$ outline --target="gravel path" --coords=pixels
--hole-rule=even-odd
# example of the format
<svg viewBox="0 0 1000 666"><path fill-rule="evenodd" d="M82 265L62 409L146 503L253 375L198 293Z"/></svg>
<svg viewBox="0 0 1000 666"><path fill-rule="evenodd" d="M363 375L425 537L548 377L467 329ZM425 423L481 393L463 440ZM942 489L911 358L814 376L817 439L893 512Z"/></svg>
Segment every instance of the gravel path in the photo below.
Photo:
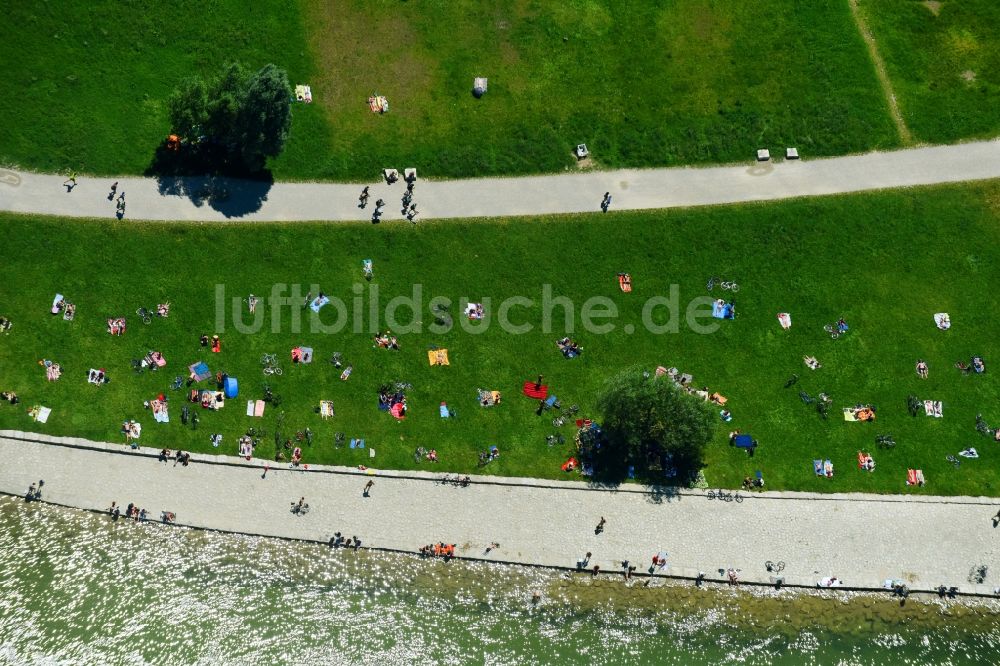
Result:
<svg viewBox="0 0 1000 666"><path fill-rule="evenodd" d="M113 500L123 505L133 501L157 519L165 509L175 513L178 524L259 535L325 541L338 530L348 537L358 535L364 546L412 552L433 541L454 542L461 557L570 568L589 551L603 571L621 571L620 562L627 559L644 571L657 551L668 551L670 563L663 573L692 576L700 570L717 579L720 568L736 567L744 580L768 581L763 562L783 560L787 584L814 585L821 576L836 575L849 587L879 587L885 578L904 578L913 590L956 584L963 592L987 593L999 579L994 572L1000 553L1000 530L991 525L998 504L986 498L958 498L790 493L756 493L740 503L709 500L700 490L659 497L640 487L612 490L594 489L583 483L478 476L467 489L435 482L440 475L317 467L302 472L283 465L262 474L263 461L199 456L188 467L158 462L155 450L13 431L0 431L0 492L23 495L30 484L44 478L44 501L90 510L105 510ZM968 583L969 570L983 563L992 569L983 586ZM304 515L292 515L289 505L303 495L311 509ZM602 534L594 534L600 517L608 519ZM370 498L362 497L368 479L374 480ZM487 554L484 549L495 540L501 546Z"/></svg>
<svg viewBox="0 0 1000 666"><path fill-rule="evenodd" d="M755 163L735 166L582 172L532 177L417 182L414 193L421 219L596 212L606 191L612 193L611 211L708 205L820 195L996 178L1000 177L1000 139L813 160ZM227 180L188 179L159 182L151 178L119 178L119 192L126 192L126 219L193 221L223 221L231 218L248 221L368 220L379 197L387 202L382 220L402 220L400 202L405 184L372 184L370 203L364 211L357 207L361 184L288 183L264 184ZM0 210L74 217L114 217L115 205L106 198L113 178L79 178L77 186L67 193L62 176L0 170Z"/></svg>

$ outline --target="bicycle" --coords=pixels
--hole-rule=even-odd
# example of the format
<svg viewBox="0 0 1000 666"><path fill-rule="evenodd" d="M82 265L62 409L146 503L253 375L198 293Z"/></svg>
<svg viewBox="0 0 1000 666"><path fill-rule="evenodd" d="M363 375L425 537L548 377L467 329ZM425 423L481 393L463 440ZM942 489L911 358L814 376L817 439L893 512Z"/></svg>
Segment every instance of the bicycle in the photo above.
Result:
<svg viewBox="0 0 1000 666"><path fill-rule="evenodd" d="M834 325L829 324L824 326L824 331L828 333L832 339L838 339L841 333L838 328Z"/></svg>
<svg viewBox="0 0 1000 666"><path fill-rule="evenodd" d="M261 362L264 367L262 368L264 375L282 375L282 369L277 364L277 358L275 354L264 354L261 358Z"/></svg>
<svg viewBox="0 0 1000 666"><path fill-rule="evenodd" d="M719 489L716 491L710 490L706 491L708 499L719 499L720 501L742 503L744 498L738 491L735 493Z"/></svg>
<svg viewBox="0 0 1000 666"><path fill-rule="evenodd" d="M875 440L878 447L884 449L890 449L896 447L896 442L891 434L887 435L880 435L882 434L876 436Z"/></svg>
<svg viewBox="0 0 1000 666"><path fill-rule="evenodd" d="M717 284L722 289L727 291L738 292L740 287L735 281L725 281L717 277L710 277L706 284L706 289L711 292Z"/></svg>
<svg viewBox="0 0 1000 666"><path fill-rule="evenodd" d="M784 561L775 562L767 560L764 565L767 571L774 573L779 573L784 570L785 566L786 566Z"/></svg>
<svg viewBox="0 0 1000 666"><path fill-rule="evenodd" d="M143 323L147 325L151 323L152 319L153 312L143 307L137 309L136 313Z"/></svg>

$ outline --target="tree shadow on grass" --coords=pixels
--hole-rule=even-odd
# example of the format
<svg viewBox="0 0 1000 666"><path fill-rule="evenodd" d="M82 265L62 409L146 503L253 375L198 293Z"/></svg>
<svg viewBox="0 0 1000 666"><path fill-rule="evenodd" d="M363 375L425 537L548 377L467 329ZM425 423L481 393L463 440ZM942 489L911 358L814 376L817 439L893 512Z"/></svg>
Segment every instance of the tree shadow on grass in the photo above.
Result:
<svg viewBox="0 0 1000 666"><path fill-rule="evenodd" d="M206 205L229 218L239 218L260 210L267 198L274 181L271 171L264 169L255 173L232 167L210 149L173 151L162 145L158 148L146 175L157 178L159 193L163 196L183 196L199 207Z"/></svg>

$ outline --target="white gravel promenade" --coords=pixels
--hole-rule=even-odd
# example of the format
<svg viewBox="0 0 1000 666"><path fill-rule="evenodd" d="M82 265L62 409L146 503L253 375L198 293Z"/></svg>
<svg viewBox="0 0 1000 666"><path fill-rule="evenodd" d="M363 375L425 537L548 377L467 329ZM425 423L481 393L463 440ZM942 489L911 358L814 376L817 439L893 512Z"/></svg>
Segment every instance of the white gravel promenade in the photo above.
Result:
<svg viewBox="0 0 1000 666"><path fill-rule="evenodd" d="M285 538L326 541L338 530L348 537L357 535L366 547L412 552L433 541L454 542L461 557L570 568L587 552L603 572L619 571L623 559L646 571L657 551L668 551L669 566L659 573L694 576L700 570L717 579L720 568L737 567L743 580L769 581L763 562L784 560L786 584L814 585L821 576L837 575L847 587L879 587L885 578L903 578L914 591L955 584L963 592L988 593L997 583L995 570L1000 564L1000 530L990 522L1000 503L991 498L848 495L768 492L747 497L742 503L709 500L702 491L682 491L676 495L658 495L641 486L605 491L583 483L477 476L467 489L438 483L439 475L315 466L306 472L273 466L262 479L264 461L196 455L190 467L158 462L156 450L12 431L0 431L0 492L23 495L30 484L44 478L43 501L89 510L105 510L113 500L123 505L133 501L158 519L162 510L174 511L178 525ZM967 582L971 567L988 564L991 574L981 586ZM289 505L304 495L311 509L304 515L292 515ZM368 499L361 494L369 478L375 482ZM602 515L608 521L600 535L594 529ZM501 546L486 555L485 548L495 540Z"/></svg>

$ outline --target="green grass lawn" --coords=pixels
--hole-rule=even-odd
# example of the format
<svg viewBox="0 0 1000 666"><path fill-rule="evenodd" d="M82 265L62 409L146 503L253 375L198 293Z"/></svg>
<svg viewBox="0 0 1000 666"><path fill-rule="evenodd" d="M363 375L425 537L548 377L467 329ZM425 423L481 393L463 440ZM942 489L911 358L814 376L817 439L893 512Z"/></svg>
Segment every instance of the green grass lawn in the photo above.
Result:
<svg viewBox="0 0 1000 666"><path fill-rule="evenodd" d="M554 432L550 413L540 418L518 388L541 372L564 404L578 403L583 417L593 417L594 398L605 379L625 366L676 366L729 398L733 424L761 441L755 459L728 447L723 423L709 449L706 472L710 484L735 487L745 475L761 468L771 489L901 492L907 467L922 467L929 485L913 492L997 495L997 447L974 431L976 413L999 425L998 344L990 291L1000 280L1000 183L695 210L558 217L512 222L486 220L408 225L194 225L140 224L3 216L0 262L10 279L0 298L0 313L15 321L11 333L0 337L0 389L17 391L24 402L15 408L0 402L0 426L120 442L120 421L135 417L144 425L142 444L234 455L240 433L260 421L245 416L245 400L261 395L260 354L277 352L286 372L271 385L284 398L285 430L313 429L317 436L305 462L473 472L480 449L497 444L502 456L487 468L489 473L556 478L572 446L547 447L544 436ZM401 351L373 349L369 324L359 333L293 332L288 308L277 331L243 335L227 324L220 355L199 347L198 338L216 325L216 284L229 296L268 295L274 283L314 284L352 306L362 258L373 258L381 304L422 285L424 333L400 334ZM709 274L738 280L737 317L712 334L696 334L682 323L679 333L653 334L640 324L643 303L677 284L682 305L704 294ZM534 299L534 305L513 310L512 320L535 326L525 334L505 333L495 322L484 332L429 333L428 300L435 295L499 302L514 295ZM554 346L565 324L542 330L541 294L545 283L580 307L591 296L607 296L621 311L611 333L573 332L586 351L577 359L565 360ZM167 390L170 380L198 359L238 377L242 394L219 412L202 411L197 432L180 424L181 393ZM377 387L394 379L411 383L409 416L400 423L376 407ZM133 375L128 362L151 349L163 351L169 365L156 374ZM944 418L910 417L905 402L908 394L944 402ZM171 397L171 424L156 424L141 403L162 391ZM835 411L827 422L798 398L798 390L832 395ZM839 409L860 402L879 409L876 423L844 423ZM170 317L143 326L132 313L165 300L173 304ZM78 305L74 323L47 314L56 291ZM377 457L333 445L334 432L367 439ZM963 376L952 364L981 353L990 369L983 375ZM296 343L315 347L316 363L294 367L287 358ZM106 335L104 319L115 314L129 317L129 331L120 339ZM477 406L476 388L502 390L503 403L488 410ZM429 368L426 353L431 344L449 348L451 366ZM982 456L955 469L944 458L972 444ZM843 315L852 327L845 337L832 341L821 328ZM340 350L355 372L345 383L326 359ZM25 412L34 403L54 408L48 425L34 424ZM89 367L104 367L113 381L100 389L84 381ZM879 466L873 474L857 471L856 452L871 449ZM46 383L41 358L60 362L66 372L59 382ZM814 458L832 459L837 475L829 480L813 476ZM413 463L417 446L438 449L440 464ZM321 399L334 400L337 416L325 422L313 411ZM877 433L892 433L899 445L891 451L872 450ZM934 327L932 314L947 311L955 324L947 333ZM633 276L634 293L620 292L615 273L626 270ZM930 364L930 379L919 381L913 370L918 357ZM443 421L437 413L442 400L458 412L457 418ZM778 312L791 312L794 326L783 332L775 318ZM813 373L801 363L804 355L816 355L824 367ZM269 408L262 425L273 433L279 410ZM226 437L217 451L208 442L213 431ZM802 377L796 388L782 388L792 372ZM257 455L271 458L275 447L269 439ZM321 322L333 323L333 306L323 309ZM560 430L572 442L572 426Z"/></svg>
<svg viewBox="0 0 1000 666"><path fill-rule="evenodd" d="M1000 133L1000 4L989 0L949 0L942 2L926 2L915 0L863 0L861 7L871 28L888 71L906 123L918 140L936 143L974 137L992 137Z"/></svg>
<svg viewBox="0 0 1000 666"><path fill-rule="evenodd" d="M448 177L557 171L573 165L572 146L587 142L600 166L629 167L747 160L758 147L798 146L804 155L826 155L896 146L897 140L865 49L843 0L761 0L751 3L595 0L483 1L311 0L196 3L186 0L168 3L61 0L47 3L14 3L0 27L6 62L0 72L0 162L43 170L73 169L96 174L140 173L148 166L156 146L169 133L164 104L171 90L187 75L217 71L225 60L239 60L254 68L271 61L288 70L293 83L311 83L316 102L295 107L292 136L285 153L271 165L279 179L369 179L383 166L417 166L427 176ZM389 97L392 112L379 117L369 112L365 98L375 90ZM489 92L479 101L470 95L474 76L489 77Z"/></svg>

